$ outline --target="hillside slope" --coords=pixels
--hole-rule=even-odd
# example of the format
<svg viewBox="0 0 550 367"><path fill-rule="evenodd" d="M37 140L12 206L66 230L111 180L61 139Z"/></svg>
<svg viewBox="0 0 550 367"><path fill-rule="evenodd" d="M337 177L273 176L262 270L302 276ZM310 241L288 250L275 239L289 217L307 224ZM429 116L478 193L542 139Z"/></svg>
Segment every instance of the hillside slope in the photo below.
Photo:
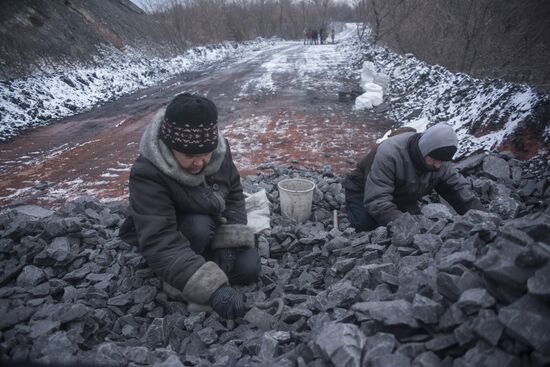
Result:
<svg viewBox="0 0 550 367"><path fill-rule="evenodd" d="M142 45L151 40L148 31L150 24L146 14L138 7L128 0L85 1L81 0L48 1L30 0L2 0L0 7L0 79L11 79L24 76L36 67L46 68L61 63L91 60L99 46L113 46L120 49L127 45Z"/></svg>

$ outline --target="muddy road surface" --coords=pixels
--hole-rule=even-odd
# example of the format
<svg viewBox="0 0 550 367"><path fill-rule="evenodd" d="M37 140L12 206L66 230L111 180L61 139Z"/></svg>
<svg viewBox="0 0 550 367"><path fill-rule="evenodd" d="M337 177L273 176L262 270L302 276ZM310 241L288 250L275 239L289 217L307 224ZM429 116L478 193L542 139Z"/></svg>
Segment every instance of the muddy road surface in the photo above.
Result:
<svg viewBox="0 0 550 367"><path fill-rule="evenodd" d="M357 82L346 78L343 71L351 67L349 59L337 45L304 45L298 42L281 42L265 48L256 50L237 60L227 60L202 71L183 74L161 85L151 87L49 125L28 130L11 141L0 145L0 208L29 202L54 207L69 199L83 195L94 195L106 200L115 200L127 197L127 181L131 165L137 156L140 137L151 117L175 95L182 92L198 93L209 97L217 104L219 111L219 123L223 133L230 143L235 162L242 175L252 175L264 163L272 163L319 167L330 164L339 174L351 170L356 162L392 124L381 116L367 111L352 111L353 103L338 102L338 92L357 89Z"/></svg>

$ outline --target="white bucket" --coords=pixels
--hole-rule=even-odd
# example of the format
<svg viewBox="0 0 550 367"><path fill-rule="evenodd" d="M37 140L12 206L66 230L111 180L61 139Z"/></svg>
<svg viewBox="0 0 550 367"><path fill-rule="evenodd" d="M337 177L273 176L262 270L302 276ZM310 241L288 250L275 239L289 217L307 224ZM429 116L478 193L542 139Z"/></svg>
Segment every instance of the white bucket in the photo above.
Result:
<svg viewBox="0 0 550 367"><path fill-rule="evenodd" d="M307 221L310 217L313 197L313 193L315 188L315 183L311 181L303 179L285 179L278 183L281 211L282 215L292 219L300 223Z"/></svg>

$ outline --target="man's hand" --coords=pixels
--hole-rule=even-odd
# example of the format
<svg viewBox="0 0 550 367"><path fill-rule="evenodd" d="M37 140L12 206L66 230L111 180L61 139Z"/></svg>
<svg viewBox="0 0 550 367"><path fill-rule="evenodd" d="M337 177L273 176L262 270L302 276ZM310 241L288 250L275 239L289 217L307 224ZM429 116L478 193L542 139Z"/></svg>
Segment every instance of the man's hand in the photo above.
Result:
<svg viewBox="0 0 550 367"><path fill-rule="evenodd" d="M242 295L230 286L223 286L215 291L210 300L210 306L223 318L232 320L243 316L244 312L244 304Z"/></svg>

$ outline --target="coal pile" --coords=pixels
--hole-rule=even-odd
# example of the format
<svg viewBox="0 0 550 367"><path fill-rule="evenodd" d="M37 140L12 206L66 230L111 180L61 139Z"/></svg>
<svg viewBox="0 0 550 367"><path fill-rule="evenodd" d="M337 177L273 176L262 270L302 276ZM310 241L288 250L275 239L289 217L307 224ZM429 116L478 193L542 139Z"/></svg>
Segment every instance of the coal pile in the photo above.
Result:
<svg viewBox="0 0 550 367"><path fill-rule="evenodd" d="M424 198L421 215L404 214L388 226L360 234L351 229L345 215L342 179L328 168L313 170L273 165L261 167L258 175L244 179L245 191L256 191L264 187L272 204L272 229L257 237L262 260L262 277L257 284L239 288L245 295L248 313L236 322L222 320L216 314L189 312L178 296L165 289L137 251L117 238L117 231L124 217L126 203L101 203L90 197L79 198L57 211L24 205L0 214L0 345L1 359L114 366L391 366L550 366L550 181L526 174L510 153L475 155L457 164L490 212L471 211L463 216L456 215L434 195ZM276 184L280 179L299 176L317 182L311 220L299 226L280 216ZM277 315L277 298L284 301L281 315ZM338 210L338 226L334 227L333 210Z"/></svg>

